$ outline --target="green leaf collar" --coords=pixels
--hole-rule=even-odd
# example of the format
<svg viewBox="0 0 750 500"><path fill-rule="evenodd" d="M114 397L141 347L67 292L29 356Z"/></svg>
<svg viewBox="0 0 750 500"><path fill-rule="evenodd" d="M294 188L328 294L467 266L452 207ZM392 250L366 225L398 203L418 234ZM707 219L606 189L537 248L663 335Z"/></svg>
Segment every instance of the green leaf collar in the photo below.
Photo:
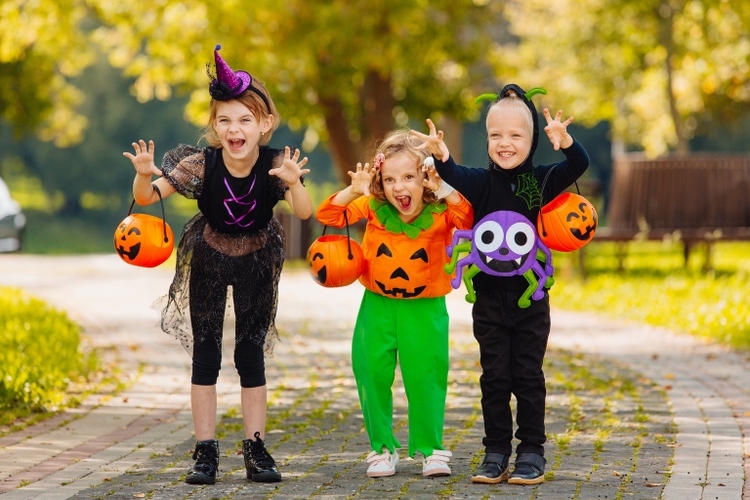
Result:
<svg viewBox="0 0 750 500"><path fill-rule="evenodd" d="M443 213L447 208L445 204L426 204L418 217L411 223L402 222L397 208L387 201L379 201L372 197L369 201L369 208L374 211L378 220L385 228L388 231L395 234L404 234L411 239L416 239L422 231L426 231L433 225L434 221L433 213Z"/></svg>

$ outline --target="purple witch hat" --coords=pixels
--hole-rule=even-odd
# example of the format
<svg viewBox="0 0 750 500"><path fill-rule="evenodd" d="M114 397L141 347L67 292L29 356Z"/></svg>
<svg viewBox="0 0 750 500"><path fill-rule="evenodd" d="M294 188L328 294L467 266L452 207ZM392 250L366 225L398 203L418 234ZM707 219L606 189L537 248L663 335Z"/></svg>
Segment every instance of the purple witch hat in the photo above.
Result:
<svg viewBox="0 0 750 500"><path fill-rule="evenodd" d="M209 92L212 98L219 100L228 100L237 97L250 87L252 80L252 76L243 70L233 71L225 61L221 57L218 52L221 48L221 45L216 45L214 52L216 71L216 76L210 75L210 62L209 65L209 76L212 80L209 86Z"/></svg>

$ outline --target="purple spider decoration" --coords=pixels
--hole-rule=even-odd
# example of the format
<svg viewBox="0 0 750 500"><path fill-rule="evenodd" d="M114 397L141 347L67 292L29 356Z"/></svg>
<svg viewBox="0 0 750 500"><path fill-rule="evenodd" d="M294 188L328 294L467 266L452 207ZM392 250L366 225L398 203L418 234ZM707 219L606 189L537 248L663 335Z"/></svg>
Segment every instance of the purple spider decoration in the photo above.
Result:
<svg viewBox="0 0 750 500"><path fill-rule="evenodd" d="M508 211L498 211L489 214L479 221L472 230L459 230L454 233L452 243L446 250L452 261L445 266L445 271L450 274L456 269L456 275L450 283L454 289L459 288L462 278L462 267L470 266L463 277L468 293L465 299L471 303L475 303L476 297L471 279L481 271L490 275L507 277L517 275L524 276L530 285L518 301L519 307L526 308L531 304L530 299L539 300L543 298L545 288L551 287L554 282L551 252L538 236L536 228L528 219L519 213ZM459 244L461 237L469 240ZM469 254L459 260L460 254Z"/></svg>

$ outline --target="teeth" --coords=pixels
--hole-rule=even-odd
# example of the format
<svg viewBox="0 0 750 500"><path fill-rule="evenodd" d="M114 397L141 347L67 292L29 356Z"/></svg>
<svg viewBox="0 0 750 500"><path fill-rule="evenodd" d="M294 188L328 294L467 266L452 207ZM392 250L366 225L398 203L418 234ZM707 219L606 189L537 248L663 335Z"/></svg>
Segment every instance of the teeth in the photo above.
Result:
<svg viewBox="0 0 750 500"><path fill-rule="evenodd" d="M486 256L486 262L489 263L493 261L494 259L488 256Z"/></svg>
<svg viewBox="0 0 750 500"><path fill-rule="evenodd" d="M519 259L515 259L515 261L520 267L521 262L521 258L517 258Z"/></svg>

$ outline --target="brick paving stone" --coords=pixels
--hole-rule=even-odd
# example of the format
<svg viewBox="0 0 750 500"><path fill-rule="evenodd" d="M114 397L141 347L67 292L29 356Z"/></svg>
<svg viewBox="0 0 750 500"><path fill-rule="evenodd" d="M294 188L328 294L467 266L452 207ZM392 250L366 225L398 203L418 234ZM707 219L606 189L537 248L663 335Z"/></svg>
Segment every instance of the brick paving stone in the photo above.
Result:
<svg viewBox="0 0 750 500"><path fill-rule="evenodd" d="M365 457L369 448L351 372L349 355L351 332L362 292L358 284L342 289L322 289L303 270L283 272L278 325L283 338L266 364L269 392L267 445L284 475L282 484L248 483L240 450L242 434L237 377L231 364L231 341L225 342L226 354L219 385L221 459L219 482L213 486L192 486L183 482L194 444L187 392L190 360L177 342L158 331L155 313L147 308L172 277L168 270L123 268L114 256L39 258L28 256L0 256L0 278L63 308L86 327L87 341L96 346L115 347L122 367L145 366L139 378L122 395L102 403L113 415L152 414L172 417L102 450L39 480L0 496L5 499L166 499L303 498L340 499L364 498L641 499L743 498L745 462L742 453L742 430L750 428L749 377L742 357L695 339L644 326L605 320L599 317L554 311L550 347L545 366L548 384L547 434L547 482L532 486L472 484L469 478L483 457L478 355L470 324L470 307L459 292L448 296L451 319L451 364L443 443L453 452L451 477L422 478L420 455L408 461L403 448L397 474L392 478L367 479ZM23 431L32 438L11 434L0 439L0 453L62 431L54 419ZM406 398L398 375L394 393L394 427L403 446L407 444ZM130 309L114 311L89 307L94 299L106 302L124 289ZM38 471L50 451L43 448L26 456L31 463L8 477ZM53 457L79 446L72 438ZM97 413L88 408L83 416Z"/></svg>

